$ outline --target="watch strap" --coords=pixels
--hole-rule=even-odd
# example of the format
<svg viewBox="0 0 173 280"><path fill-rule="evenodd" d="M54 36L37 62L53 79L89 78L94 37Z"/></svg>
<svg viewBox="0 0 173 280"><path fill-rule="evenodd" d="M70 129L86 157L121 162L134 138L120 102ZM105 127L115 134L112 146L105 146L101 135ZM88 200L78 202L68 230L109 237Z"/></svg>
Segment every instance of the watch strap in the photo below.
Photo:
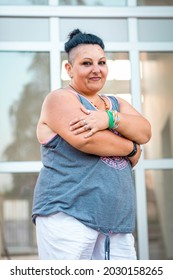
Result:
<svg viewBox="0 0 173 280"><path fill-rule="evenodd" d="M131 157L134 156L137 152L137 146L136 142L133 141L133 148L132 152L130 152L127 156L127 157Z"/></svg>

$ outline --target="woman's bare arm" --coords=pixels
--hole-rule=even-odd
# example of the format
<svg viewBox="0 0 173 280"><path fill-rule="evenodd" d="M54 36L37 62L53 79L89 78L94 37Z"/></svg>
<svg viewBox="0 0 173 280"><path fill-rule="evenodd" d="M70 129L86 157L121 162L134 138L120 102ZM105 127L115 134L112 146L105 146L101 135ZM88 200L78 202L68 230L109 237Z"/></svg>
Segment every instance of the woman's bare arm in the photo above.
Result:
<svg viewBox="0 0 173 280"><path fill-rule="evenodd" d="M119 97L119 104L120 110L119 114L120 120L118 128L116 129L121 135L130 140L134 141L139 144L143 144L148 142L151 137L151 128L150 123L127 102ZM103 130L108 128L109 124L108 116L106 112L102 111L91 111L89 115L88 112L82 105L81 109L86 115L84 116L80 114L80 116L74 119L70 123L70 129L76 134L81 133L89 128L91 130L85 134L85 137L89 137L99 130ZM85 127L83 120L88 124Z"/></svg>
<svg viewBox="0 0 173 280"><path fill-rule="evenodd" d="M139 144L144 144L148 142L150 140L151 136L151 126L148 120L145 118L137 111L126 101L124 99L118 98L119 102L120 114L119 112L120 118L120 122L118 127L117 130L119 132L125 137Z"/></svg>
<svg viewBox="0 0 173 280"><path fill-rule="evenodd" d="M88 138L84 138L85 132L76 135L70 130L69 125L70 121L76 117L81 113L81 104L75 96L68 92L64 90L58 90L48 95L43 105L40 119L37 131L38 139L42 139L42 143L44 140L42 137L47 126L51 131L51 133L56 133L58 134L71 145L77 149L86 153L89 153L101 156L125 156L129 154L133 149L133 145L132 141L121 137L115 134L108 130L100 131ZM85 116L85 113L82 114ZM48 135L45 136L48 137Z"/></svg>

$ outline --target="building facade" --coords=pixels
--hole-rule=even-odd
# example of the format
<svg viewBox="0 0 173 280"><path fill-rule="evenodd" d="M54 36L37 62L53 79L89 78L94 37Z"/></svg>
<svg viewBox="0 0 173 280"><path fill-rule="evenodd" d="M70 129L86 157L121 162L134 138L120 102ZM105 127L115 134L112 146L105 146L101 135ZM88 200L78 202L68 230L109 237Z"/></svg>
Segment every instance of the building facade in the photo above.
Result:
<svg viewBox="0 0 173 280"><path fill-rule="evenodd" d="M104 93L119 95L127 100L151 122L152 128L152 140L144 146L140 161L134 170L134 174L137 203L136 230L135 234L138 259L173 259L173 137L173 16L173 1L153 0L45 0L0 0L0 110L1 114L0 123L0 214L1 256L11 258L16 255L37 254L35 228L31 221L31 215L33 192L38 173L41 167L39 148L35 132L42 102L47 93L54 89L68 85L69 81L64 69L64 65L66 58L64 51L64 43L67 39L68 33L75 28L98 35L104 40L109 69L108 81L103 89Z"/></svg>

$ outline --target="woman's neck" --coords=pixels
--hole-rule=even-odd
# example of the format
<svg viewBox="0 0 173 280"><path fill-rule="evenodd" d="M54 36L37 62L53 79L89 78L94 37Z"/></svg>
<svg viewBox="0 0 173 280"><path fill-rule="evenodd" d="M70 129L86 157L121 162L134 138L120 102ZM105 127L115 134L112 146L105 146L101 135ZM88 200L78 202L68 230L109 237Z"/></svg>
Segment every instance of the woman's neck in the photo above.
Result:
<svg viewBox="0 0 173 280"><path fill-rule="evenodd" d="M73 86L69 84L69 87L75 91L77 93L83 96L89 100L93 105L93 106L99 110L107 110L105 111L109 110L109 106L110 107L107 102L109 101L102 96L98 94L99 93L94 94L94 98L92 95L92 97L85 94L81 92L80 92L73 87Z"/></svg>

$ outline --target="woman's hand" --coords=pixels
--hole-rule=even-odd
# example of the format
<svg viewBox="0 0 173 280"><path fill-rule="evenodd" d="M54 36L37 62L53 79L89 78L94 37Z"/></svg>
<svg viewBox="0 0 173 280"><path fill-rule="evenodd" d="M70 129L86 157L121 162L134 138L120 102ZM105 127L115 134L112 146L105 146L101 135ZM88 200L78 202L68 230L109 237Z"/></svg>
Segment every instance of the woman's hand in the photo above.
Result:
<svg viewBox="0 0 173 280"><path fill-rule="evenodd" d="M91 136L95 133L100 130L104 130L108 128L109 126L109 119L108 114L104 111L92 111L88 110L83 106L80 107L81 111L87 115L85 116L77 117L70 122L70 129L76 135L84 132L85 131L89 130L90 131L83 136L86 138Z"/></svg>

